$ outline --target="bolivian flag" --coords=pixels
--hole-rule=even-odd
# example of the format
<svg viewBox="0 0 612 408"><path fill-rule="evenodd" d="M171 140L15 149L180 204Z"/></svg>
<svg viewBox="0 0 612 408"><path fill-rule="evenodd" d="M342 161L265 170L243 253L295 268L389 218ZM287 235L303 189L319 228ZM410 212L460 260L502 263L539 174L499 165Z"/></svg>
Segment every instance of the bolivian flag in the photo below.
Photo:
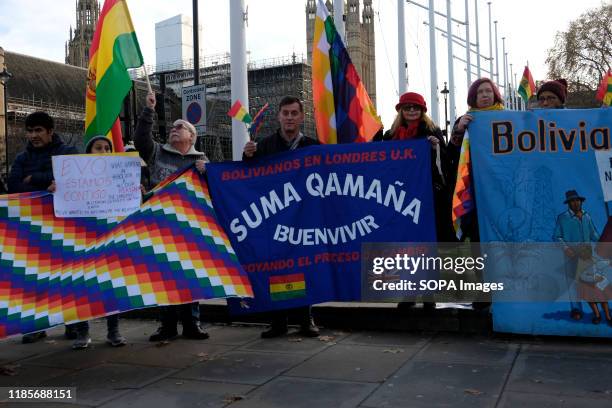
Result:
<svg viewBox="0 0 612 408"><path fill-rule="evenodd" d="M236 100L230 109L227 114L231 117L246 124L250 124L252 122L252 118L246 108L241 104L240 100Z"/></svg>
<svg viewBox="0 0 612 408"><path fill-rule="evenodd" d="M306 296L304 274L302 273L276 276L271 276L269 279L270 299L274 301L286 300L304 297Z"/></svg>
<svg viewBox="0 0 612 408"><path fill-rule="evenodd" d="M532 96L535 94L536 87L532 75L527 65L525 67L522 78L517 92L521 95L525 102L527 104Z"/></svg>
<svg viewBox="0 0 612 408"><path fill-rule="evenodd" d="M87 92L86 98L85 145L94 136L105 135L111 139L114 152L123 151L123 145L118 118L124 98L132 87L132 82L127 71L128 68L135 68L143 65L143 59L128 9L126 0L106 0L102 9L95 31L90 51Z"/></svg>
<svg viewBox="0 0 612 408"><path fill-rule="evenodd" d="M597 92L596 97L597 100L602 102L604 105L611 106L612 104L612 70L609 70L603 77Z"/></svg>

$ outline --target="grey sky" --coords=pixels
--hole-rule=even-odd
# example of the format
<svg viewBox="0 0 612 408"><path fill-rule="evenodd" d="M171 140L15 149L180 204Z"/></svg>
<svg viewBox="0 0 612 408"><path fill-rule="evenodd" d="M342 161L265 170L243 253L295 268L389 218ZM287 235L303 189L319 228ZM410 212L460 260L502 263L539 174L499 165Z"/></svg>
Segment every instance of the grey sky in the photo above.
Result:
<svg viewBox="0 0 612 408"><path fill-rule="evenodd" d="M557 31L566 29L569 22L587 10L610 1L602 0L491 0L493 20L498 20L499 37L505 36L509 58L519 81L524 65L528 61L535 79L545 79L547 70L545 64L546 51L553 45L554 36ZM64 44L68 37L69 26L75 24L75 0L0 0L2 15L0 22L0 46L8 50L61 62L64 60ZM253 60L305 53L305 0L246 0L249 13L247 33L247 46ZM382 116L385 127L389 127L395 114L394 107L397 100L397 0L374 0L375 11L378 112ZM406 23L409 90L422 93L430 105L429 64L429 40L427 28L422 23L428 18L427 11L406 3ZM181 13L191 14L191 0L129 0L128 3L146 63L153 64L155 60L154 23ZM203 27L203 47L206 54L229 51L229 2L225 0L200 0L200 22ZM467 81L463 62L455 61L454 71L456 84L457 114L463 113L466 108ZM487 0L478 0L479 10L481 53L489 54ZM439 32L436 36L438 51L438 78L440 87L448 78L446 41ZM464 20L465 0L453 0L452 13L454 18ZM446 13L446 0L435 0L436 10ZM470 20L474 24L474 0L469 0ZM436 16L437 27L446 28L446 19ZM454 54L463 58L466 52L454 44ZM464 37L464 29L453 24L455 34ZM440 101L440 123L444 119L442 99ZM475 42L475 26L471 27L471 41ZM488 70L488 62L483 60L481 65ZM501 38L498 51L501 59ZM428 0L418 0L422 4L427 4Z"/></svg>

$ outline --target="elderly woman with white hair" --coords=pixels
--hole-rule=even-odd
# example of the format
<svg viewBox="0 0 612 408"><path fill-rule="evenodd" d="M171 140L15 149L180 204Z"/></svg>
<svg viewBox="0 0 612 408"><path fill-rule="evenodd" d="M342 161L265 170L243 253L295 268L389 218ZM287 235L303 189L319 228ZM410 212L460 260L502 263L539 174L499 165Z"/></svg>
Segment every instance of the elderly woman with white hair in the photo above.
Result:
<svg viewBox="0 0 612 408"><path fill-rule="evenodd" d="M194 146L197 135L195 127L187 121L180 119L174 121L167 143L161 144L154 141L151 132L155 110L156 101L154 93L149 93L146 98L146 106L139 118L135 133L135 146L149 168L152 186L156 185L180 168L195 163L199 171L204 172L205 164L208 160L205 154L196 150Z"/></svg>
<svg viewBox="0 0 612 408"><path fill-rule="evenodd" d="M205 154L196 150L194 146L197 134L194 126L185 120L179 119L174 122L167 143L161 144L154 141L152 137L152 127L156 101L154 93L148 93L146 100L146 106L139 118L135 133L135 146L141 156L145 161L150 171L151 186L154 186L182 167L195 163L197 169L202 173L205 169L205 164L208 160ZM200 327L199 302L174 306L166 306L161 308L161 326L155 333L150 336L150 341L169 341L178 335L177 329L178 319L182 322L183 329L182 334L184 338L205 340L210 336Z"/></svg>

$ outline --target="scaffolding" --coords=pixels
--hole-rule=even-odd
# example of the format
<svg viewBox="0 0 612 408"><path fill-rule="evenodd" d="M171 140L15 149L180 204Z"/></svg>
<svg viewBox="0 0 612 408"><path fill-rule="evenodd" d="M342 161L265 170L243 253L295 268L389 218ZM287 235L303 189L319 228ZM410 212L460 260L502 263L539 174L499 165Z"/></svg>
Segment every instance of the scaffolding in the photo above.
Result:
<svg viewBox="0 0 612 408"><path fill-rule="evenodd" d="M289 95L297 97L303 102L305 114L303 129L305 135L315 138L315 130L312 98L311 69L302 55L293 55L248 62L249 105L252 116L266 103L270 103L270 108L266 113L262 126L257 137L262 137L273 133L278 126L275 115L279 103L282 97ZM232 160L231 132L232 120L227 114L231 105L231 82L230 59L228 54L218 54L200 60L200 84L206 85L206 114L207 120L205 131L198 138L197 150L205 152L211 161ZM182 88L193 85L193 59L164 65L161 70L150 75L151 82L157 84L163 83L165 87L170 88L178 95L182 95ZM132 73L137 77L145 71Z"/></svg>

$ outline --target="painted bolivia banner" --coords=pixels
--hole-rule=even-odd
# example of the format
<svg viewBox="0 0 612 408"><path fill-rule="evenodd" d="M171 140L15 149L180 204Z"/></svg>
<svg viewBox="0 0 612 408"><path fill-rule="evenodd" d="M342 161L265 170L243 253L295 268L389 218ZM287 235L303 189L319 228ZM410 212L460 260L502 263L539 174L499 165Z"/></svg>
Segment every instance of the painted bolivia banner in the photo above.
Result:
<svg viewBox="0 0 612 408"><path fill-rule="evenodd" d="M361 242L403 242L410 241L429 242L436 241L430 168L430 146L426 140L418 141L314 146L277 155L253 162L216 163L207 165L208 177L216 213L250 279L256 298L228 302L234 313L255 312L308 305L332 300L347 301L360 299Z"/></svg>
<svg viewBox="0 0 612 408"><path fill-rule="evenodd" d="M536 110L528 112L497 111L476 113L469 130L481 242L559 242L555 256L542 256L532 252L529 245L524 245L518 269L512 271L516 276L523 274L526 288L549 287L544 283L560 280L568 283L559 292L558 302L493 303L494 330L504 332L539 334L611 337L612 329L606 322L607 299L603 280L598 286L582 279L580 269L580 261L574 256L565 258L562 246L564 242L591 242L599 240L607 221L606 208L602 188L607 173L612 180L610 160L603 161L609 166L600 179L596 156L602 152L610 153L612 116L612 109L594 109L590 110ZM577 208L571 208L571 201L582 204L582 231L573 231L571 219ZM590 286L590 293L601 290L602 302L585 301L585 286ZM600 322L596 317L596 309L600 316ZM596 252L592 252L592 259L596 258Z"/></svg>

